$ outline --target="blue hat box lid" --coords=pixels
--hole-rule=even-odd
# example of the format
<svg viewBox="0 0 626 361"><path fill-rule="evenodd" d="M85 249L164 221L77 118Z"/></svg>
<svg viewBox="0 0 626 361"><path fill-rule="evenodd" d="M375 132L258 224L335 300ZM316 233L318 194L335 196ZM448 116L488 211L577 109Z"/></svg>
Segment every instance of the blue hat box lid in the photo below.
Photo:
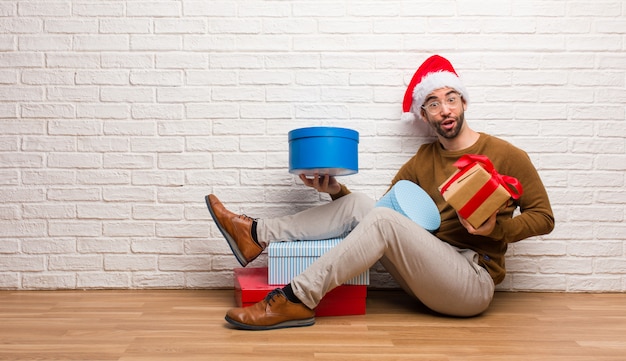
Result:
<svg viewBox="0 0 626 361"><path fill-rule="evenodd" d="M423 189L413 182L406 180L400 180L376 203L376 207L385 207L390 208L402 214L415 222L430 232L436 231L440 226L441 220L438 208L430 196Z"/></svg>
<svg viewBox="0 0 626 361"><path fill-rule="evenodd" d="M352 129L333 127L308 127L291 130L288 135L289 145L289 172L293 174L304 174L308 176L316 174L337 176L354 174L358 172L358 151L359 133Z"/></svg>

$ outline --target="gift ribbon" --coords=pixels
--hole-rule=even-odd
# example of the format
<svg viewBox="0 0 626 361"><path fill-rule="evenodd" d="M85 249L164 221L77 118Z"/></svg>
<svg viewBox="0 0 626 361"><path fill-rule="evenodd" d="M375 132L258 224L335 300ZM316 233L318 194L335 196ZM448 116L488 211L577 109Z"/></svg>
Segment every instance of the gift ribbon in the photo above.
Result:
<svg viewBox="0 0 626 361"><path fill-rule="evenodd" d="M441 195L457 180L478 163L492 176L481 188L461 209L457 210L462 217L467 219L500 185L509 193L512 198L517 200L522 195L523 191L522 185L516 178L509 176L499 174L487 156L474 154L465 154L453 164L461 170L455 174L441 189Z"/></svg>

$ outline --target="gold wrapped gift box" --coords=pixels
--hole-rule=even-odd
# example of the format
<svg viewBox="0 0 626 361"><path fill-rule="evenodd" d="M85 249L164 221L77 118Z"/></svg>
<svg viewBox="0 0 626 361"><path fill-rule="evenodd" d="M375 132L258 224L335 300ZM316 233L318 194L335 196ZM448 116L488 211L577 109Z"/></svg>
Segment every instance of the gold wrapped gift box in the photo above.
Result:
<svg viewBox="0 0 626 361"><path fill-rule="evenodd" d="M511 198L517 199L522 193L521 185L515 178L498 174L487 157L478 155L467 155L462 157L455 164L459 169L442 184L439 189L444 199L464 218L475 228L479 227Z"/></svg>

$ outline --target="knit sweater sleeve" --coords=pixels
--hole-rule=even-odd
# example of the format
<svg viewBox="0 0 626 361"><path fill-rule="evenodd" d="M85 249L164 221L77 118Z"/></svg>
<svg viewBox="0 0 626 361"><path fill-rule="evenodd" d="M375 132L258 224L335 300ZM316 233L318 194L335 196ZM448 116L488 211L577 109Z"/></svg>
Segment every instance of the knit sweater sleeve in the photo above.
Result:
<svg viewBox="0 0 626 361"><path fill-rule="evenodd" d="M331 199L334 200L335 200L344 196L351 193L351 192L344 184L340 184L341 188L339 192L335 194L330 194Z"/></svg>
<svg viewBox="0 0 626 361"><path fill-rule="evenodd" d="M538 173L525 152L509 152L507 162L510 166L503 167L501 173L514 176L518 179L523 186L523 193L518 202L520 214L511 218L507 217L498 217L496 226L490 237L507 243L516 242L532 236L550 233L554 227L554 218L547 193Z"/></svg>

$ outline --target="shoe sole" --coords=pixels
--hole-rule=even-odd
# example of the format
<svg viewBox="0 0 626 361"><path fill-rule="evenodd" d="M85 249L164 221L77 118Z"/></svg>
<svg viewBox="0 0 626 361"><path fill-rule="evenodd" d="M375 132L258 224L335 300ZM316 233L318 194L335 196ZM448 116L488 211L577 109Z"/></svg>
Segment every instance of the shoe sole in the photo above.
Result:
<svg viewBox="0 0 626 361"><path fill-rule="evenodd" d="M304 319L300 320L293 320L287 321L273 325L260 326L244 324L240 322L234 320L226 316L225 319L227 322L239 329L255 331L270 330L286 328L302 327L311 326L315 324L315 318Z"/></svg>
<svg viewBox="0 0 626 361"><path fill-rule="evenodd" d="M210 204L209 195L205 196L205 201L209 211L215 223L222 234L226 240L232 252L239 263L244 267L249 263L243 255L239 249L234 239L224 228L220 223L213 210Z"/></svg>

